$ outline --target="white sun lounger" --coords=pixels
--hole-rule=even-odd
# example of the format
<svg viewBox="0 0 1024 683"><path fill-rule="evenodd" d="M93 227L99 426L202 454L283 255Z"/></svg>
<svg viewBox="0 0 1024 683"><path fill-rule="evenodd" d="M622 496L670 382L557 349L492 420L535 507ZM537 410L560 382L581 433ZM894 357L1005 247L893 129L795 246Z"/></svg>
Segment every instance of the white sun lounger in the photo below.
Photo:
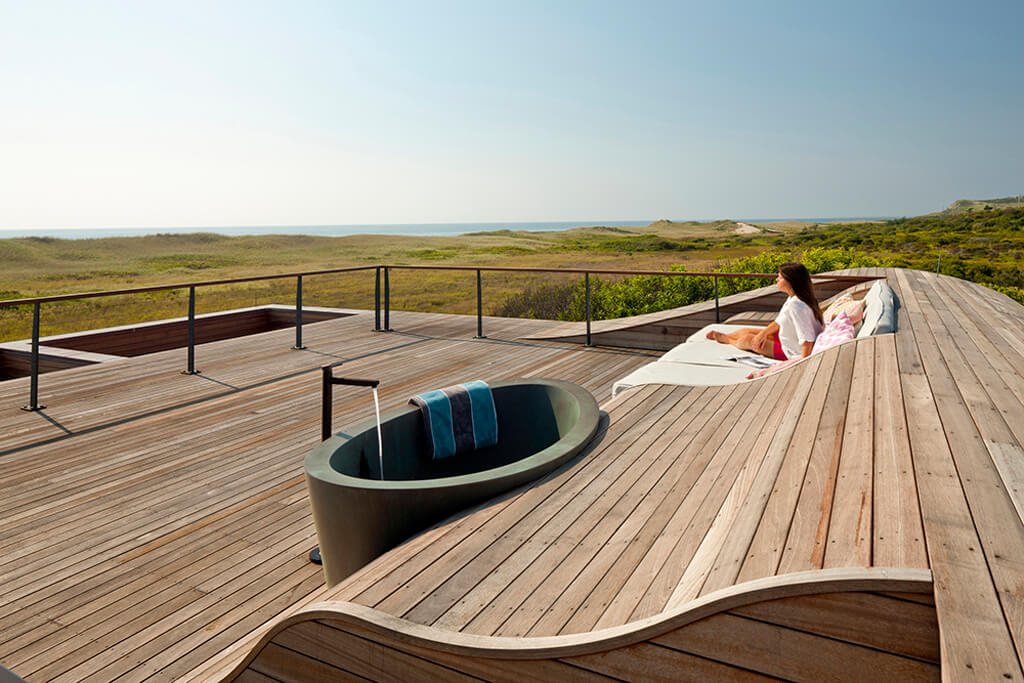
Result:
<svg viewBox="0 0 1024 683"><path fill-rule="evenodd" d="M676 346L664 354L659 360L639 368L616 382L612 390L612 397L631 387L646 384L669 384L699 386L713 386L737 383L745 379L753 367L728 359L748 354L734 347L708 340L705 335L711 330L727 333L752 325L711 324L694 333L683 343ZM874 283L865 297L866 309L863 323L857 337L895 332L897 323L896 312L899 306L892 290L884 281L879 280Z"/></svg>
<svg viewBox="0 0 1024 683"><path fill-rule="evenodd" d="M729 359L739 356L750 355L732 346L706 339L706 334L710 329L726 333L750 326L719 324L712 324L691 335L685 343L678 345L664 354L659 360L641 367L616 382L612 391L613 397L630 387L645 384L677 384L697 386L712 386L736 383L743 380L755 368Z"/></svg>

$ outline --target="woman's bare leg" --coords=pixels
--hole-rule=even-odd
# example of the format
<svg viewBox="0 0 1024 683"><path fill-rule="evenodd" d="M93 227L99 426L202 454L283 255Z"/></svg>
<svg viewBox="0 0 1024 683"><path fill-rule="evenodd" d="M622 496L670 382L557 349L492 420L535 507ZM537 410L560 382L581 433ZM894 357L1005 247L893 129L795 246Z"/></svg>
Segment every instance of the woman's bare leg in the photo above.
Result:
<svg viewBox="0 0 1024 683"><path fill-rule="evenodd" d="M755 337L764 330L761 328L744 328L730 333L723 333L712 330L707 333L707 338L724 344L728 344L736 347L742 350L762 353L761 349L755 347Z"/></svg>

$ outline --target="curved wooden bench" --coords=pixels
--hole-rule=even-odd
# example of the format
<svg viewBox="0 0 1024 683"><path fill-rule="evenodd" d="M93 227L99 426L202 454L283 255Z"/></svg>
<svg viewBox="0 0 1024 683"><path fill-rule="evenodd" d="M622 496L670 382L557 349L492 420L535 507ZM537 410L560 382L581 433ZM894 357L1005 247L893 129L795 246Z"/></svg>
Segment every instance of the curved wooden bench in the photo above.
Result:
<svg viewBox="0 0 1024 683"><path fill-rule="evenodd" d="M389 679L453 678L461 674L492 680L550 679L621 677L632 679L754 678L752 671L785 678L862 680L867 677L912 680L938 680L938 630L931 598L931 575L927 570L887 569L817 570L759 580L721 590L659 615L618 627L572 635L534 638L489 637L453 632L413 623L365 606L341 602L318 603L293 614L264 635L245 659L224 674L223 680L243 680L256 673L281 681L336 680L352 674L376 680Z"/></svg>

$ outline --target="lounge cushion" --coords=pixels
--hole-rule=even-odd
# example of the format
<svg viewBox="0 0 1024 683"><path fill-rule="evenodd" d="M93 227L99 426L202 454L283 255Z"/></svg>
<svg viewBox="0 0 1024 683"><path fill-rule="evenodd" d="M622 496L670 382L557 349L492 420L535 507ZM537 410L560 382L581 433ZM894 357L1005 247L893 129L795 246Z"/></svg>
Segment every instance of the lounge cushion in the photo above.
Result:
<svg viewBox="0 0 1024 683"><path fill-rule="evenodd" d="M883 305L880 297L869 292L869 295L865 299L865 309L860 330L857 335L857 338L864 338L873 334L881 317L883 310Z"/></svg>
<svg viewBox="0 0 1024 683"><path fill-rule="evenodd" d="M732 332L758 326L746 324L713 323L705 326L696 332L690 335L685 341L686 344L700 343L715 344L719 343L706 338L707 333L712 330L728 334ZM667 352L672 354L672 351Z"/></svg>
<svg viewBox="0 0 1024 683"><path fill-rule="evenodd" d="M865 306L864 301L856 300L848 296L840 296L827 308L823 314L824 323L827 324L833 320L841 313L845 313L853 325L857 323L864 317Z"/></svg>
<svg viewBox="0 0 1024 683"><path fill-rule="evenodd" d="M705 363L691 363L660 360L640 367L614 383L612 391L613 398L630 387L648 384L662 384L700 386L711 386L731 384L741 382L749 372L749 366L732 362L719 364Z"/></svg>
<svg viewBox="0 0 1024 683"><path fill-rule="evenodd" d="M855 338L854 327L852 323L845 313L841 312L838 316L829 323L815 341L812 353L816 353L835 345Z"/></svg>
<svg viewBox="0 0 1024 683"><path fill-rule="evenodd" d="M898 302L891 287L884 280L877 280L872 286L865 298L865 310L862 326L856 338L863 338L871 335L895 332L897 327L897 314Z"/></svg>
<svg viewBox="0 0 1024 683"><path fill-rule="evenodd" d="M883 307L883 311L881 315L878 323L875 328L874 334L884 334L897 332L897 317L896 306L892 305Z"/></svg>

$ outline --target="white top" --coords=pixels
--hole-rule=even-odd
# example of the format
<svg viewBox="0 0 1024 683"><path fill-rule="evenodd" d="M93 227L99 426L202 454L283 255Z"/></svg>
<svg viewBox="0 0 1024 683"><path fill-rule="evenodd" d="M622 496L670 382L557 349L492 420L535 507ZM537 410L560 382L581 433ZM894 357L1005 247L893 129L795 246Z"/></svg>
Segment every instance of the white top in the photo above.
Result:
<svg viewBox="0 0 1024 683"><path fill-rule="evenodd" d="M802 343L807 342L814 342L823 329L808 305L795 296L790 296L783 305L775 321L780 327L778 335L781 346L787 358L800 358L803 352Z"/></svg>

